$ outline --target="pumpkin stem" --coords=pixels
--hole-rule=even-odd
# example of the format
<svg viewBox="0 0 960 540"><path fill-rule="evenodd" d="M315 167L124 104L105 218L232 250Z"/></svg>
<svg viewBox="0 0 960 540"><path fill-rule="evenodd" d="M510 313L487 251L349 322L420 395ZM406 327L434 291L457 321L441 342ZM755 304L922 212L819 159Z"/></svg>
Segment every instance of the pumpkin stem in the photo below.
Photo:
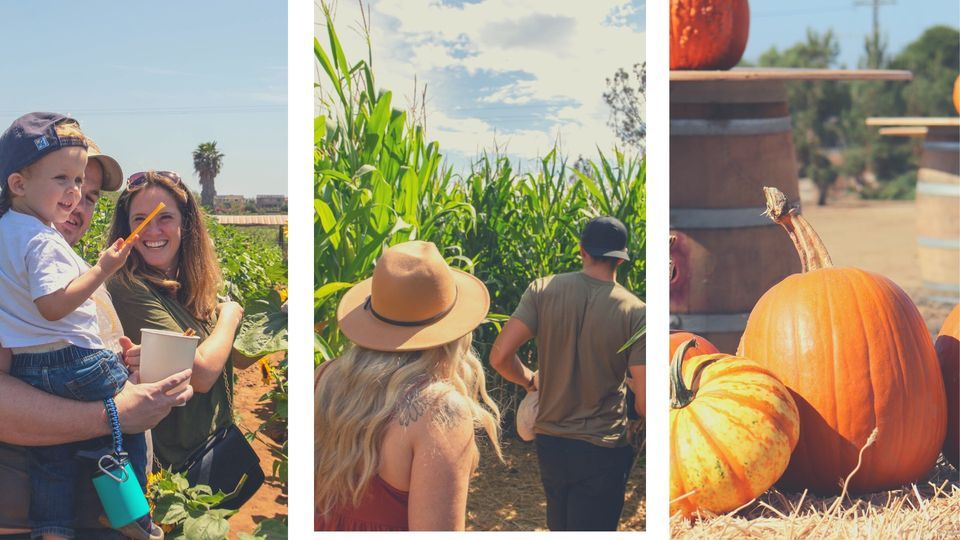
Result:
<svg viewBox="0 0 960 540"><path fill-rule="evenodd" d="M695 393L684 385L682 374L682 363L686 352L691 348L697 346L696 340L690 339L681 344L675 353L670 365L671 373L670 377L671 383L671 408L676 409L684 408L694 400Z"/></svg>
<svg viewBox="0 0 960 540"><path fill-rule="evenodd" d="M834 267L831 258L821 239L806 219L797 212L797 205L789 205L785 195L775 187L763 187L767 208L766 214L776 223L782 226L788 234L796 249L801 260L803 273L823 268Z"/></svg>

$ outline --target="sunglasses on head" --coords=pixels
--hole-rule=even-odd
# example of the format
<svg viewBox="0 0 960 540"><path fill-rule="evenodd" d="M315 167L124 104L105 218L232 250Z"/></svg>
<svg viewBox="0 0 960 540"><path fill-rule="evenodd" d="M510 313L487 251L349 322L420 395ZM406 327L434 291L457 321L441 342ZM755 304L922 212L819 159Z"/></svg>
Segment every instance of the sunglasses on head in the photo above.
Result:
<svg viewBox="0 0 960 540"><path fill-rule="evenodd" d="M143 171L132 174L129 178L128 177L126 191L135 191L143 187L147 182L149 172ZM182 179L177 173L169 171L152 171L153 173L170 181L175 185L182 185Z"/></svg>

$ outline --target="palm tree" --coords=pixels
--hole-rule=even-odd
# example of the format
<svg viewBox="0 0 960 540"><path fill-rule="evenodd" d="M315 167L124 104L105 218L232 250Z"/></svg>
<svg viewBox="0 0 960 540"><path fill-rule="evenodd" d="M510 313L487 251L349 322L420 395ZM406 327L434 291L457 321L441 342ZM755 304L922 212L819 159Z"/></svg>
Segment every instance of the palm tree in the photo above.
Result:
<svg viewBox="0 0 960 540"><path fill-rule="evenodd" d="M194 171L200 176L201 192L201 204L208 209L213 209L216 192L214 180L221 170L222 164L223 154L217 150L215 141L201 143L193 152Z"/></svg>

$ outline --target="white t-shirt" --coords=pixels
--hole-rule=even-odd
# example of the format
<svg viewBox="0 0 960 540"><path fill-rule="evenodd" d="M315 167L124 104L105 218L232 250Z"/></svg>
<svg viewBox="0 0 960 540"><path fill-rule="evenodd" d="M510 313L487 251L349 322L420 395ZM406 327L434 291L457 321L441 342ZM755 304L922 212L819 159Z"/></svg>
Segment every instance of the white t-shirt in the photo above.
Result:
<svg viewBox="0 0 960 540"><path fill-rule="evenodd" d="M84 260L72 250L61 234L35 217L9 210L0 219L0 344L6 347L29 347L65 341L75 346L92 349L103 349L104 345L98 335L97 311L95 302L88 299L78 308L60 320L48 322L40 313L33 300L63 289L89 267Z"/></svg>

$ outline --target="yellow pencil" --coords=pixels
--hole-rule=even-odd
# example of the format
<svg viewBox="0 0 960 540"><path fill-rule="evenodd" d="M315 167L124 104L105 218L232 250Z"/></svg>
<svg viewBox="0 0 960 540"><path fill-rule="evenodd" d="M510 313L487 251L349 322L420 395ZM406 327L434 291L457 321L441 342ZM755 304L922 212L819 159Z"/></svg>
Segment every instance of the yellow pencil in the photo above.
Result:
<svg viewBox="0 0 960 540"><path fill-rule="evenodd" d="M125 244L129 242L166 206L163 202L159 202L157 206L154 209L137 227L124 241Z"/></svg>

